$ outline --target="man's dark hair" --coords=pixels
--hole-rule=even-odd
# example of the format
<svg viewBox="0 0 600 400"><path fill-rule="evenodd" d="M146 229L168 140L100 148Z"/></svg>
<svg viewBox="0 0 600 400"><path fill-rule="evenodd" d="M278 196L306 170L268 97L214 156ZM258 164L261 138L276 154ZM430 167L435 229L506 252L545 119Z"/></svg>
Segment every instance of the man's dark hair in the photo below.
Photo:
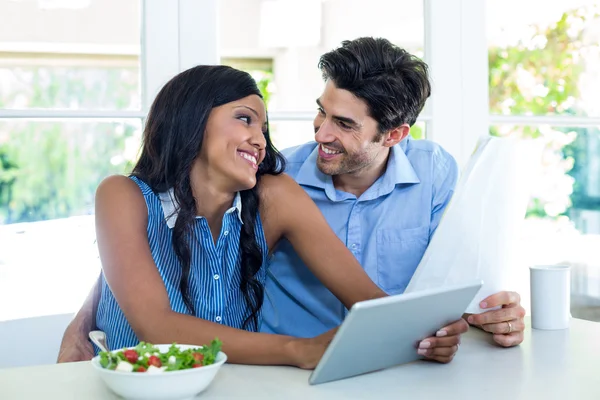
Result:
<svg viewBox="0 0 600 400"><path fill-rule="evenodd" d="M379 132L382 133L406 123L410 126L414 124L425 103L431 92L427 64L417 57L412 55L403 49L382 38L363 37L354 40L342 42L342 46L321 56L318 66L322 72L324 80L332 80L336 87L349 91L366 102L370 114L378 123Z"/></svg>

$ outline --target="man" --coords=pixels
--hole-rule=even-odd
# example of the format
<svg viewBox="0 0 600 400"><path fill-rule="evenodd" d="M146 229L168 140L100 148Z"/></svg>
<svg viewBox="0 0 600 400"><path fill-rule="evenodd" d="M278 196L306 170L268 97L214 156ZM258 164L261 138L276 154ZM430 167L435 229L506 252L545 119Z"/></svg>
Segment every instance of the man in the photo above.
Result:
<svg viewBox="0 0 600 400"><path fill-rule="evenodd" d="M429 141L414 141L407 136L431 91L426 64L384 39L361 38L346 42L339 48L322 56L319 65L325 81L325 90L317 101L318 113L315 119L315 142L283 151L289 163L286 172L300 184L320 208L332 228L358 259L374 282L390 294L402 293L410 280L431 238L452 195L458 174L455 160L439 146ZM314 337L340 324L346 312L343 306L305 267L288 242L278 244L271 260L263 313L262 331L302 337ZM523 342L524 310L520 305L518 293L501 292L483 300L482 308L503 307L499 310L468 316L469 323L494 334L494 340L502 346L513 346ZM93 323L92 294L65 334L58 361L74 361L91 357L91 348L85 339ZM460 336L469 326L462 320L439 330L435 337L420 341L418 353L438 362L450 362L457 351Z"/></svg>
<svg viewBox="0 0 600 400"><path fill-rule="evenodd" d="M452 195L457 180L458 170L455 160L439 146L426 140L412 140L408 134L430 94L427 64L383 39L362 38L345 42L341 47L322 56L319 63L325 82L324 93L317 99L318 113L314 121L316 142L283 151L288 161L287 172L302 186L319 207L332 228L358 259L372 280L390 294L402 293L413 275ZM263 316L263 331L312 337L340 324L346 312L343 306L307 269L286 241L278 245L270 265ZM483 309L502 305L502 309L468 317L470 323L494 334L494 341L503 346L513 346L523 342L524 312L517 293L502 292L485 299L481 305Z"/></svg>

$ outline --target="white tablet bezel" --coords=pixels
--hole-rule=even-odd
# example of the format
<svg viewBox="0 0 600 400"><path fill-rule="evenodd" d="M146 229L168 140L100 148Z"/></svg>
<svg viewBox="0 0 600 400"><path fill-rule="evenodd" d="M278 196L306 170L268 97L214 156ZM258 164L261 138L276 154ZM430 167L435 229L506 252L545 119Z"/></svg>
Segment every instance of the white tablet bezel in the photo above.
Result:
<svg viewBox="0 0 600 400"><path fill-rule="evenodd" d="M459 320L482 286L482 282L478 280L467 284L451 286L398 295L356 303L351 309L309 379L309 384L318 384L358 375L417 360L423 357L417 354L416 344L425 337L433 336L438 329L452 322ZM352 362L352 353L363 352L357 356ZM362 348L368 344L369 352Z"/></svg>

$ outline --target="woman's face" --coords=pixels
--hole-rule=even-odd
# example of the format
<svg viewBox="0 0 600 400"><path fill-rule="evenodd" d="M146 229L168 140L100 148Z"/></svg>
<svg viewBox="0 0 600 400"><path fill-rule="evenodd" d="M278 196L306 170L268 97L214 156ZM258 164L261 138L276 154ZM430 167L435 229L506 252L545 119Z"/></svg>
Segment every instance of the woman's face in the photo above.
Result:
<svg viewBox="0 0 600 400"><path fill-rule="evenodd" d="M208 119L202 148L199 156L195 163L200 165L207 173L206 178L210 180L224 190L235 192L252 188L256 185L256 175L259 164L263 161L265 154L266 139L264 134L267 128L266 121L266 112L263 100L258 95L252 95L241 99L212 109Z"/></svg>

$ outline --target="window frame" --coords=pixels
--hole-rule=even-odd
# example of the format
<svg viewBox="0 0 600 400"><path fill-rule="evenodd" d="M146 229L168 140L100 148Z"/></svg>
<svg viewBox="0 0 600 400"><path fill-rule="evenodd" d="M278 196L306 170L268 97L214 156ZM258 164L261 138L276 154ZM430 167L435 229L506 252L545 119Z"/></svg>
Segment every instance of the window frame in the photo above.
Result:
<svg viewBox="0 0 600 400"><path fill-rule="evenodd" d="M501 115L489 114L488 74L488 47L486 33L486 1L476 0L424 0L424 59L429 63L433 90L426 108L417 121L426 123L427 138L440 144L456 158L460 166L466 163L479 137L488 135L490 125L503 124L568 126L577 127L600 126L600 117ZM110 119L139 118L144 119L158 90L174 75L194 65L202 64L215 65L220 63L219 38L219 0L141 0L141 51L140 58L142 105L140 110L103 111L91 110L16 110L0 109L0 119L18 118L35 119ZM271 121L307 121L315 118L312 112L290 110L286 111L272 111L269 116Z"/></svg>
<svg viewBox="0 0 600 400"><path fill-rule="evenodd" d="M218 0L139 0L141 13L140 36L141 40L140 65L140 87L142 98L140 110L69 110L43 109L0 109L0 119L22 118L27 119L114 119L145 118L157 92L167 81L179 72L198 64L215 64L219 61L217 33ZM80 57L84 55L79 53L70 55L74 57Z"/></svg>

